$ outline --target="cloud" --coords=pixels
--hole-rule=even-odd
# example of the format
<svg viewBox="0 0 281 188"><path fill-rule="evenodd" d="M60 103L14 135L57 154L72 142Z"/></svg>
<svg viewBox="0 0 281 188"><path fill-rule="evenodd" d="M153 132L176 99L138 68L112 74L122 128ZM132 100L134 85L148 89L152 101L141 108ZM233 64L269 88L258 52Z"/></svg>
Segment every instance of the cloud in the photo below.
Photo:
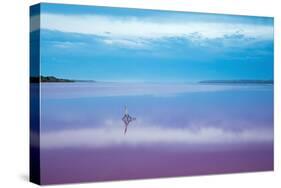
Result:
<svg viewBox="0 0 281 188"><path fill-rule="evenodd" d="M73 42L67 41L63 42L57 41L53 41L55 42L50 42L52 43L51 45L56 48L63 48L61 49L71 48L76 47L74 48L80 47L86 44L82 42Z"/></svg>
<svg viewBox="0 0 281 188"><path fill-rule="evenodd" d="M84 34L89 34L108 37L118 39L130 39L138 37L144 39L157 39L165 37L179 37L187 36L193 33L199 33L204 38L212 39L234 34L238 32L248 38L271 39L273 38L273 29L272 25L252 24L246 23L218 22L194 21L182 19L177 20L169 19L166 20L154 18L148 19L142 19L137 17L127 16L128 17L116 16L86 15L67 15L48 13L43 13L41 16L41 28L45 29L61 31L62 32L70 32Z"/></svg>
<svg viewBox="0 0 281 188"><path fill-rule="evenodd" d="M222 48L241 47L246 47L250 45L254 45L260 41L272 41L273 37L273 26L268 24L256 24L245 22L221 21L220 19L207 22L206 19L200 20L185 19L189 16L184 17L164 19L161 17L147 17L90 15L68 15L49 13L43 13L41 16L41 28L44 31L52 31L61 36L62 39L58 38L57 40L61 40L66 37L62 33L71 35L74 40L86 38L91 39L86 43L97 43L102 46L106 46L110 48L117 47L124 49L143 49L152 51L156 49L161 49L167 45L172 47L173 49L178 47L176 42L180 42L180 49L189 49L204 48L213 49L212 45ZM51 36L50 33L43 32L42 38L47 39ZM31 20L38 20L38 16L34 16ZM34 30L39 28L34 28Z"/></svg>
<svg viewBox="0 0 281 188"><path fill-rule="evenodd" d="M40 29L40 16L38 15L34 16L31 16L30 19L30 32L36 31L36 30Z"/></svg>
<svg viewBox="0 0 281 188"><path fill-rule="evenodd" d="M108 39L104 39L103 42L108 45L113 46L123 46L123 47L136 49L149 48L149 45L147 45L147 42L140 40L136 40L120 39L114 39L106 38Z"/></svg>
<svg viewBox="0 0 281 188"><path fill-rule="evenodd" d="M272 142L273 140L273 131L270 129L246 129L238 131L234 131L213 127L204 127L196 129L182 128L165 128L154 126L137 126L132 124L129 128L125 136L123 132L123 125L119 123L114 125L97 128L89 128L73 129L41 133L41 139L40 143L42 148L48 148L89 147L97 148L102 147L107 147L119 145L127 145L132 146L146 144L185 144L192 145L201 144L205 145L216 144L221 144L223 145L228 144Z"/></svg>

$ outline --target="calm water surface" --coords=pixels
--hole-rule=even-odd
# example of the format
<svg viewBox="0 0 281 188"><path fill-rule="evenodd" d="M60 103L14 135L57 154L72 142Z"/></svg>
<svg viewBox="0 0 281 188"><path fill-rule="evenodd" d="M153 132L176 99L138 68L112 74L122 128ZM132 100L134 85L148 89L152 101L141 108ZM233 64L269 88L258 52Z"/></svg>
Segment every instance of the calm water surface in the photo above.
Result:
<svg viewBox="0 0 281 188"><path fill-rule="evenodd" d="M256 171L273 170L273 85L228 85L224 84L214 85L193 84L121 83L43 83L41 87L41 155L42 167L41 171L43 183L53 183L85 181L96 181L177 176ZM124 114L124 105L128 106L130 116L136 117L136 121L130 124L126 135L124 135L124 125L121 119Z"/></svg>

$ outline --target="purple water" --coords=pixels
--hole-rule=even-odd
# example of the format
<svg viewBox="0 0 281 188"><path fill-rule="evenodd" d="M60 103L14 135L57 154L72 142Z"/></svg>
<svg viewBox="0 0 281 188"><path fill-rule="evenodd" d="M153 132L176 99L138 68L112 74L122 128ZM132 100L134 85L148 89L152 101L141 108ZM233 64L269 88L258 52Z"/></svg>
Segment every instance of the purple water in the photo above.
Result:
<svg viewBox="0 0 281 188"><path fill-rule="evenodd" d="M132 179L177 176L273 170L273 85L222 85L179 84L109 83L51 83L41 85L41 179L43 184ZM125 104L127 107L130 115L137 119L129 125L126 135L124 135L124 124L122 120Z"/></svg>

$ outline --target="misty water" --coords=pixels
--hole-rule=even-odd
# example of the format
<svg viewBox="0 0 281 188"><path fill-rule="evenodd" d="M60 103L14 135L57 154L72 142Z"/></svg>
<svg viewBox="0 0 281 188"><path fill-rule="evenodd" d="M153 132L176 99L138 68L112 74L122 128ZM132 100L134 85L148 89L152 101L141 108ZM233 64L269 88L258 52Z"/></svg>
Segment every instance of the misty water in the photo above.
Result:
<svg viewBox="0 0 281 188"><path fill-rule="evenodd" d="M230 172L270 170L273 168L273 85L251 84L205 84L159 83L104 83L42 83L41 88L41 151L43 182L50 183L96 180L96 181L167 176L196 175L212 173L226 173ZM129 124L128 131L124 135L124 124L122 120L125 105L127 106L129 114L137 119Z"/></svg>

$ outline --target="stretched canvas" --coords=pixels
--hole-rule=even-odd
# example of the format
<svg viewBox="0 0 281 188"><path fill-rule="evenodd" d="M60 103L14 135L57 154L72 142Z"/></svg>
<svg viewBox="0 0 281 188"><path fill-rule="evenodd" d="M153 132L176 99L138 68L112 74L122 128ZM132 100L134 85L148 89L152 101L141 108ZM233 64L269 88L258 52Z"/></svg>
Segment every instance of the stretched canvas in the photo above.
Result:
<svg viewBox="0 0 281 188"><path fill-rule="evenodd" d="M273 171L273 123L273 92L274 32L273 17L263 17L214 14L92 6L86 6L42 3L30 7L30 176L30 180L38 184L52 184L168 177L262 171Z"/></svg>

